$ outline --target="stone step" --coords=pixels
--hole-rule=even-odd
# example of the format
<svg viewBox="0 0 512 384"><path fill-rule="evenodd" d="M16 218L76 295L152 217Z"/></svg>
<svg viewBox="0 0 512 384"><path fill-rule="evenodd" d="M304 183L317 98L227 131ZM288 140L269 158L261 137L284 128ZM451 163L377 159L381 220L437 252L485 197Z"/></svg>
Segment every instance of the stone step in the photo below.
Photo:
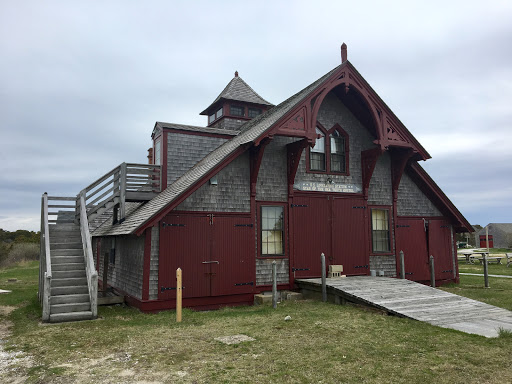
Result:
<svg viewBox="0 0 512 384"><path fill-rule="evenodd" d="M85 303L74 303L56 304L52 304L50 307L50 314L64 313L77 312L81 312L90 311L91 307L89 302Z"/></svg>
<svg viewBox="0 0 512 384"><path fill-rule="evenodd" d="M82 312L60 313L54 314L50 314L50 322L53 323L86 320L91 320L92 318L92 312L90 311L84 311Z"/></svg>
<svg viewBox="0 0 512 384"><path fill-rule="evenodd" d="M84 294L88 293L88 286L86 285L81 285L77 286L66 286L52 287L51 290L51 296L63 295Z"/></svg>
<svg viewBox="0 0 512 384"><path fill-rule="evenodd" d="M73 278L63 278L59 279L52 276L52 279L51 284L52 288L59 287L63 287L78 286L87 285L87 278L85 277Z"/></svg>
<svg viewBox="0 0 512 384"><path fill-rule="evenodd" d="M51 250L51 256L76 256L83 255L83 248L79 249L57 249Z"/></svg>
<svg viewBox="0 0 512 384"><path fill-rule="evenodd" d="M86 274L85 269L78 270L60 271L54 271L52 266L52 279L56 279L75 278L79 278L86 277Z"/></svg>
<svg viewBox="0 0 512 384"><path fill-rule="evenodd" d="M57 256L53 256L52 254L51 260L51 264L53 265L71 263L79 263L84 262L84 257L81 255L75 255Z"/></svg>
<svg viewBox="0 0 512 384"><path fill-rule="evenodd" d="M82 244L81 242L65 243L54 243L50 242L50 250L65 249L82 249Z"/></svg>
<svg viewBox="0 0 512 384"><path fill-rule="evenodd" d="M77 304L82 303L90 303L90 300L88 292L87 294L75 294L61 295L51 296L50 299L50 304L52 305L63 304L73 303Z"/></svg>
<svg viewBox="0 0 512 384"><path fill-rule="evenodd" d="M82 261L81 263L72 263L58 264L52 265L52 273L55 271L79 271L77 270L85 271L85 262Z"/></svg>

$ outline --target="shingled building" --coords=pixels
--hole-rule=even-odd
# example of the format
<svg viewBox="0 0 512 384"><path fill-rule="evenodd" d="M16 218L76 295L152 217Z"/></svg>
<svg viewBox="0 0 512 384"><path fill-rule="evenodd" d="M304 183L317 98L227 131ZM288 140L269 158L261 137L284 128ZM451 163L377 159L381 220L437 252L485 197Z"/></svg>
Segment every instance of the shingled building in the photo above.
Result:
<svg viewBox="0 0 512 384"><path fill-rule="evenodd" d="M399 273L398 254L404 250L406 278L420 282L429 280L428 257L434 255L438 283L459 280L454 237L457 232L472 232L472 227L419 164L431 157L347 59L347 52L344 44L341 64L288 99L274 106L249 87L237 73L215 100L201 114L207 116L207 127L157 122L152 132L153 146L149 162L159 167L161 180L157 193L145 200L127 199L116 206L114 216L103 215L94 218L93 247L100 278L107 275L109 286L128 297L129 302L143 310L152 311L175 307L176 268L183 269L184 306L205 308L253 302L253 294L271 289L271 261L277 261L279 289L294 289L294 279L321 276L320 254L325 253L328 264L342 265L345 275L369 275L373 269L391 277Z"/></svg>

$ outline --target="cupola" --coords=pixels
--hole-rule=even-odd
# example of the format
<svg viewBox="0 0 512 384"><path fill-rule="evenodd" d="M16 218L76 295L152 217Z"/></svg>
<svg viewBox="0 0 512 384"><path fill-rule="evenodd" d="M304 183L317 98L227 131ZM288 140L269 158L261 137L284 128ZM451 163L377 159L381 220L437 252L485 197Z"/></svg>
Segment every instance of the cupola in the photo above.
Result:
<svg viewBox="0 0 512 384"><path fill-rule="evenodd" d="M269 109L274 106L259 95L240 77L236 71L234 77L209 107L199 114L208 116L208 127L212 127L230 130L238 130L241 125Z"/></svg>

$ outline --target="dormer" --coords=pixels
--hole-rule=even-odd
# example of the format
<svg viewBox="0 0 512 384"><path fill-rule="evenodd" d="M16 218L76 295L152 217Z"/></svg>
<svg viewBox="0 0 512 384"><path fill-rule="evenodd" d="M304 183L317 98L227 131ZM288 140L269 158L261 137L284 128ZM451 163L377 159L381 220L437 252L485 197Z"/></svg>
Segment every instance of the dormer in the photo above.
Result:
<svg viewBox="0 0 512 384"><path fill-rule="evenodd" d="M235 76L228 84L211 105L199 114L208 116L208 127L230 130L238 130L241 125L264 112L274 105L265 100L259 95L235 72Z"/></svg>

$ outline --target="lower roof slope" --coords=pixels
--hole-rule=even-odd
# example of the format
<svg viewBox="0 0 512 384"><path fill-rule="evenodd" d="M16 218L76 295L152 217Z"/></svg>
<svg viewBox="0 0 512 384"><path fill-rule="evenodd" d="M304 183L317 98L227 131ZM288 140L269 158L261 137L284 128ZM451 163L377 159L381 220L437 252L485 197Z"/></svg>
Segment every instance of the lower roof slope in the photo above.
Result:
<svg viewBox="0 0 512 384"><path fill-rule="evenodd" d="M136 209L132 214L128 215L123 223L99 229L93 233L94 236L111 235L121 235L134 233L165 208L170 208L170 206L178 197L191 188L225 159L240 147L252 142L261 136L298 103L304 99L344 63L343 63L316 81L278 105L244 124L241 128L241 133L227 141L209 154L152 200Z"/></svg>

